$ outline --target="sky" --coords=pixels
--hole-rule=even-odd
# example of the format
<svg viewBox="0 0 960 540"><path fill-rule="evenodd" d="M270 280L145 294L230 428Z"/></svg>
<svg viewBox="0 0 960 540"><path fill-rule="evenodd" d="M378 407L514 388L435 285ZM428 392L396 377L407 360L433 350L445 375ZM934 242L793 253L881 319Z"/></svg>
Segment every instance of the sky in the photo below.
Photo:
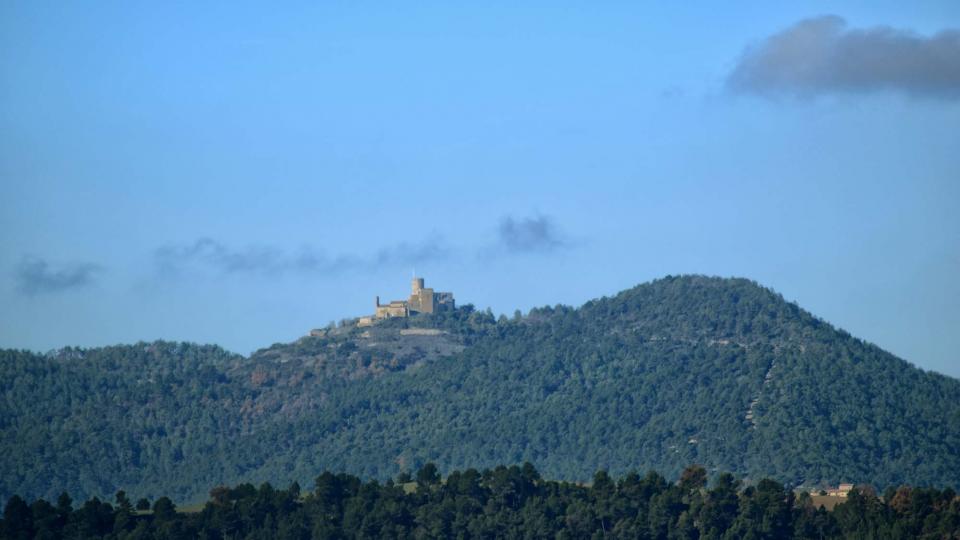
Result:
<svg viewBox="0 0 960 540"><path fill-rule="evenodd" d="M45 351L68 345L87 347L161 339L216 343L243 355L337 320L372 313L374 298L405 299L414 271L435 288L498 314L561 303L575 306L663 276L692 273L750 278L843 329L925 369L960 376L960 2L856 2L525 2L318 2L262 4L235 2L3 2L0 6L0 347Z"/></svg>

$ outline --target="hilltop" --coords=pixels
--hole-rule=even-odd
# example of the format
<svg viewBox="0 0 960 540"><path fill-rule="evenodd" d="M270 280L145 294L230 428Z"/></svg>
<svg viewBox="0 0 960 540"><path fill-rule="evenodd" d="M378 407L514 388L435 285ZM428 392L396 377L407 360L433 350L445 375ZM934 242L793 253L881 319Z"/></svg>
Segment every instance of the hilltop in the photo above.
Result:
<svg viewBox="0 0 960 540"><path fill-rule="evenodd" d="M443 470L529 461L549 479L588 480L598 468L619 475L631 469L656 469L673 476L691 462L755 479L768 476L790 485L817 486L847 481L885 486L901 484L960 487L960 381L922 370L819 319L750 280L684 276L657 280L577 307L540 307L521 317L499 318L468 305L436 314L387 319L368 327L344 326L288 344L277 344L244 358L214 346L160 342L82 350L69 347L48 355L9 350L0 352L0 429L6 458L0 466L0 499L14 493L52 498L64 488L77 496L109 495L121 487L133 496L168 495L179 501L202 500L210 486L241 481L307 482L326 469L383 479L434 461Z"/></svg>

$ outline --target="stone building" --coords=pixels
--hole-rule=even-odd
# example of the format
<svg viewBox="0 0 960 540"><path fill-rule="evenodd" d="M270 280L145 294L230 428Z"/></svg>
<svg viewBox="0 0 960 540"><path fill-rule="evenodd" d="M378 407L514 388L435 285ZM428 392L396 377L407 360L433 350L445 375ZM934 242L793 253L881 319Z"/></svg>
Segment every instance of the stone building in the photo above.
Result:
<svg viewBox="0 0 960 540"><path fill-rule="evenodd" d="M839 497L844 498L848 497L849 493L854 487L854 485L847 483L845 484L841 483L837 488L827 489L827 495L833 497Z"/></svg>
<svg viewBox="0 0 960 540"><path fill-rule="evenodd" d="M395 317L406 317L419 313L430 314L455 309L455 301L452 292L438 292L431 288L426 288L424 278L414 277L412 281L412 291L408 300L396 300L381 305L379 296L376 297L374 319L381 319Z"/></svg>

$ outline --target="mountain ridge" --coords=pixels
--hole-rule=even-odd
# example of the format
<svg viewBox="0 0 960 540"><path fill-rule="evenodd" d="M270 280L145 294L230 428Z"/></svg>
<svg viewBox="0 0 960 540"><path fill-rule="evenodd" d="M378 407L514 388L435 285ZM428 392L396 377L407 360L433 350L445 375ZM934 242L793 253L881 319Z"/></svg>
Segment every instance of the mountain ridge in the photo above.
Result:
<svg viewBox="0 0 960 540"><path fill-rule="evenodd" d="M817 318L771 290L743 278L670 276L574 307L541 307L512 320L466 306L446 315L389 320L369 328L341 327L325 335L267 347L244 357L215 346L159 342L81 350L67 347L52 355L2 350L3 431L18 446L41 457L18 456L0 470L0 497L12 493L48 495L63 488L78 494L109 494L119 486L134 494L169 494L183 500L197 500L210 485L246 480L307 480L326 468L382 479L432 460L445 469L529 461L551 478L586 480L597 470L658 469L674 475L691 462L752 477L772 476L792 485L817 485L846 481L960 486L960 381L918 368ZM25 403L47 403L44 417L32 415ZM431 333L403 333L412 328L431 329ZM53 441L45 449L41 435Z"/></svg>

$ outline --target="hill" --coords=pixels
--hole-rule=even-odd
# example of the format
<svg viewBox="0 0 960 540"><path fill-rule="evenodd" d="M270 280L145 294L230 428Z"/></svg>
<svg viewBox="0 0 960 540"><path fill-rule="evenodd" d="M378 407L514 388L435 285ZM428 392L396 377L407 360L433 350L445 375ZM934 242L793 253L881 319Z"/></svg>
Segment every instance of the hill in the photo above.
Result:
<svg viewBox="0 0 960 540"><path fill-rule="evenodd" d="M664 278L575 308L561 306L540 308L510 320L465 306L449 314L389 320L370 328L343 327L241 357L212 346L160 342L82 350L69 347L48 355L6 350L0 353L0 450L0 496L53 497L64 488L76 496L109 495L122 487L133 497L166 495L183 502L201 500L210 486L241 481L307 482L326 469L383 479L434 461L443 470L530 461L548 478L587 480L600 468L619 475L629 470L657 469L673 476L691 462L753 478L772 477L789 485L817 485L850 481L883 487L900 484L960 487L960 381L919 369L820 320L750 280L685 276Z"/></svg>

